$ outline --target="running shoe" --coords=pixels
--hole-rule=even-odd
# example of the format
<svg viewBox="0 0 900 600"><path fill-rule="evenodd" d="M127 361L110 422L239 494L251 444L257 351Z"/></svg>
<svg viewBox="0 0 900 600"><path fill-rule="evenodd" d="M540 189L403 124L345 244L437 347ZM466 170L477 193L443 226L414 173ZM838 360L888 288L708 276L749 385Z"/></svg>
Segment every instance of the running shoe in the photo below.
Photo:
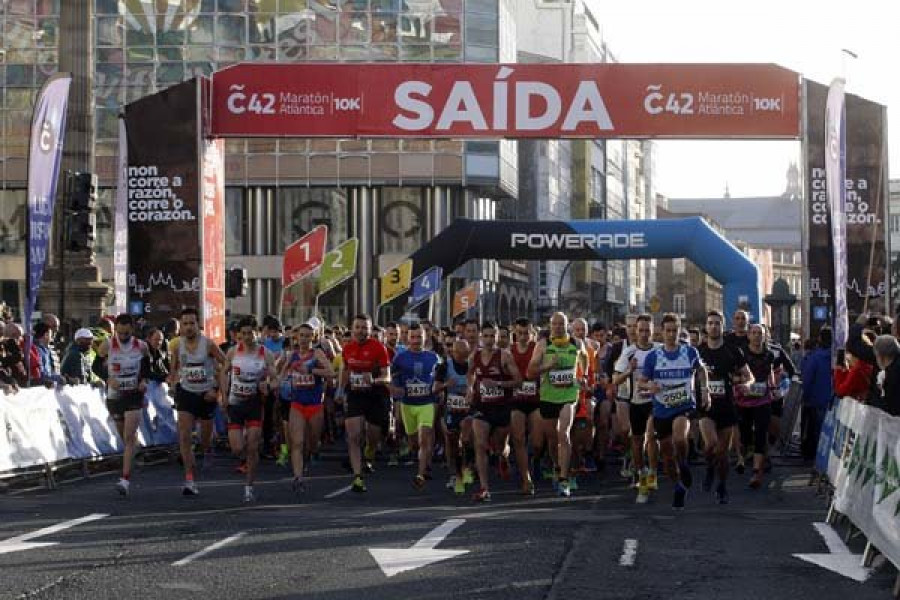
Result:
<svg viewBox="0 0 900 600"><path fill-rule="evenodd" d="M584 459L584 468L586 472L597 472L597 467L595 459L591 455L587 455Z"/></svg>
<svg viewBox="0 0 900 600"><path fill-rule="evenodd" d="M474 474L471 468L467 467L463 471L463 481L464 485L472 485L474 482Z"/></svg>
<svg viewBox="0 0 900 600"><path fill-rule="evenodd" d="M644 504L648 502L649 498L649 487L647 481L647 474L642 474L639 479L638 490L636 501L637 504Z"/></svg>
<svg viewBox="0 0 900 600"><path fill-rule="evenodd" d="M529 496L535 496L535 488L534 483L529 479L525 479L522 483L521 491L522 495Z"/></svg>
<svg viewBox="0 0 900 600"><path fill-rule="evenodd" d="M370 474L374 473L375 471L374 465L372 461L368 459L367 459L363 461L363 469L365 473Z"/></svg>
<svg viewBox="0 0 900 600"><path fill-rule="evenodd" d="M763 474L761 470L755 469L753 471L753 475L749 483L749 488L754 490L762 487L763 483Z"/></svg>
<svg viewBox="0 0 900 600"><path fill-rule="evenodd" d="M573 476L568 479L569 484L569 488L571 491L575 491L579 489L577 478L577 477Z"/></svg>
<svg viewBox="0 0 900 600"><path fill-rule="evenodd" d="M412 483L414 488L418 491L422 491L425 489L426 481L424 476L420 475L416 475L413 479Z"/></svg>
<svg viewBox="0 0 900 600"><path fill-rule="evenodd" d="M235 468L235 472L242 475L247 473L247 469L248 469L246 461L241 461L237 467Z"/></svg>
<svg viewBox="0 0 900 600"><path fill-rule="evenodd" d="M717 503L721 505L725 505L729 503L729 496L724 482L720 482L716 489L715 495Z"/></svg>
<svg viewBox="0 0 900 600"><path fill-rule="evenodd" d="M491 495L489 491L485 489L481 489L481 490L473 494L472 499L476 502L491 502Z"/></svg>
<svg viewBox="0 0 900 600"><path fill-rule="evenodd" d="M463 495L465 492L465 484L462 477L460 477L455 479L453 490L456 495Z"/></svg>
<svg viewBox="0 0 900 600"><path fill-rule="evenodd" d="M251 486L245 486L244 490L244 494L243 503L251 503L255 502L256 498L253 487Z"/></svg>
<svg viewBox="0 0 900 600"><path fill-rule="evenodd" d="M302 496L306 491L306 487L303 481L299 478L295 477L292 482L292 491L297 497Z"/></svg>
<svg viewBox="0 0 900 600"><path fill-rule="evenodd" d="M676 510L683 510L685 506L685 501L687 494L687 490L680 482L675 485L673 495L672 508Z"/></svg>
<svg viewBox="0 0 900 600"><path fill-rule="evenodd" d="M569 480L564 480L562 479L558 481L558 493L560 497L571 497L571 488Z"/></svg>
<svg viewBox="0 0 900 600"><path fill-rule="evenodd" d="M400 463L398 454L396 453L391 453L389 456L388 462L388 466L393 467L399 466Z"/></svg>
<svg viewBox="0 0 900 600"><path fill-rule="evenodd" d="M279 453L276 462L277 465L283 467L287 465L290 460L290 450L287 444L281 444L279 449Z"/></svg>
<svg viewBox="0 0 900 600"><path fill-rule="evenodd" d="M119 494L123 497L128 497L130 492L130 481L129 481L121 477L115 487Z"/></svg>
<svg viewBox="0 0 900 600"><path fill-rule="evenodd" d="M704 479L702 485L703 492L707 492L711 491L715 478L715 470L713 465L707 465Z"/></svg>
<svg viewBox="0 0 900 600"><path fill-rule="evenodd" d="M362 477L358 476L354 478L351 487L352 491L359 493L367 492L367 488Z"/></svg>
<svg viewBox="0 0 900 600"><path fill-rule="evenodd" d="M622 467L620 471L620 476L625 479L631 479L634 474L634 470L628 456L624 456L623 459Z"/></svg>
<svg viewBox="0 0 900 600"><path fill-rule="evenodd" d="M647 482L648 488L652 491L658 491L658 478L656 473L651 470L647 475Z"/></svg>
<svg viewBox="0 0 900 600"><path fill-rule="evenodd" d="M445 488L449 490L454 489L455 489L457 480L457 478L455 475L451 475L445 485Z"/></svg>
<svg viewBox="0 0 900 600"><path fill-rule="evenodd" d="M737 463L735 467L735 472L740 475L743 475L745 472L745 461L743 456L738 456Z"/></svg>
<svg viewBox="0 0 900 600"><path fill-rule="evenodd" d="M764 460L764 473L768 474L769 472L770 474L773 468L773 464L769 456L766 456Z"/></svg>
<svg viewBox="0 0 900 600"><path fill-rule="evenodd" d="M693 480L691 470L688 462L684 462L679 465L679 473L680 479L686 489L692 487Z"/></svg>
<svg viewBox="0 0 900 600"><path fill-rule="evenodd" d="M182 490L182 496L195 496L199 494L199 491L196 484L193 480L185 480Z"/></svg>
<svg viewBox="0 0 900 600"><path fill-rule="evenodd" d="M376 451L375 447L368 444L365 445L364 452L364 456L366 461L374 461L376 455Z"/></svg>
<svg viewBox="0 0 900 600"><path fill-rule="evenodd" d="M427 465L429 466L426 466L426 470L424 476L424 480L429 481L433 480L433 473L431 465Z"/></svg>

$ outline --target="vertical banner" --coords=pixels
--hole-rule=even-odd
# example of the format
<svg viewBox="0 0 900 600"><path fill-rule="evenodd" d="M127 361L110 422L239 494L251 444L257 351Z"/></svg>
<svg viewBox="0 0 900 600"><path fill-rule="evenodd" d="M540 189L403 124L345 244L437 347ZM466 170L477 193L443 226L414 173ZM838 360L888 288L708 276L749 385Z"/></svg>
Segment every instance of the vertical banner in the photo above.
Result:
<svg viewBox="0 0 900 600"><path fill-rule="evenodd" d="M114 209L114 236L113 259L114 289L114 311L116 315L127 311L128 242L128 206L127 202L128 190L127 182L128 174L128 158L127 135L124 117L119 117L119 136L117 185Z"/></svg>
<svg viewBox="0 0 900 600"><path fill-rule="evenodd" d="M202 229L203 271L202 297L204 333L219 344L226 340L225 318L225 271L224 206L225 186L224 163L224 140L208 139L203 141L202 167L203 171L203 206Z"/></svg>
<svg viewBox="0 0 900 600"><path fill-rule="evenodd" d="M833 337L832 347L833 351L846 346L849 326L847 303L846 217L845 213L846 145L844 79L835 79L830 86L826 102L825 127L826 142L825 154L826 189L828 199L833 260L834 290Z"/></svg>
<svg viewBox="0 0 900 600"><path fill-rule="evenodd" d="M884 106L849 94L844 96L845 149L845 174L842 188L844 193L846 300L848 319L852 321L863 312L887 314L888 306L887 251L885 237L888 201L886 131L886 110ZM804 141L806 194L806 218L807 242L805 262L809 272L808 313L810 320L810 333L814 337L823 325L829 324L835 313L834 259L826 171L827 140L825 118L829 87L806 79L804 83L807 110Z"/></svg>
<svg viewBox="0 0 900 600"><path fill-rule="evenodd" d="M131 103L125 107L128 166L128 306L153 325L160 325L168 318L177 316L183 307L195 307L202 311L201 294L203 276L202 265L201 160L200 85L196 78Z"/></svg>
<svg viewBox="0 0 900 600"><path fill-rule="evenodd" d="M26 269L27 288L23 323L26 330L26 347L24 352L27 372L31 337L31 318L47 261L61 155L63 149L67 107L71 75L63 73L52 76L44 85L35 104L31 125L27 191L27 249Z"/></svg>

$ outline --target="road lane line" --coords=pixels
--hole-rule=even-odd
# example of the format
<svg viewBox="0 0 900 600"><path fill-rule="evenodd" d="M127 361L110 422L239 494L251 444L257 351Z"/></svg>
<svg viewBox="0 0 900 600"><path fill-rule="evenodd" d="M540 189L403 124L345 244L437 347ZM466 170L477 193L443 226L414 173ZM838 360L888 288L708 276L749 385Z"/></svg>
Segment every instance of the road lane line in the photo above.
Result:
<svg viewBox="0 0 900 600"><path fill-rule="evenodd" d="M323 496L327 499L331 499L343 494L351 490L352 485L348 485Z"/></svg>
<svg viewBox="0 0 900 600"><path fill-rule="evenodd" d="M247 532L243 531L212 544L209 546L182 559L172 563L172 566L184 566L222 547L243 537Z"/></svg>
<svg viewBox="0 0 900 600"><path fill-rule="evenodd" d="M620 557L619 564L624 567L630 567L634 566L636 558L638 546L638 540L634 539L626 539L624 542L622 556Z"/></svg>

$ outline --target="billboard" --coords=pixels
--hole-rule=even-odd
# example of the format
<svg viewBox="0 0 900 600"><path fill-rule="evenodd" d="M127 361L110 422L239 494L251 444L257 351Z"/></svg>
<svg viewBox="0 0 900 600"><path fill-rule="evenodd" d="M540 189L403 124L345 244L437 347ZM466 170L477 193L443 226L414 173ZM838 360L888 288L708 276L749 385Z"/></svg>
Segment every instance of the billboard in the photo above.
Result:
<svg viewBox="0 0 900 600"><path fill-rule="evenodd" d="M794 138L800 135L800 75L775 65L763 64L357 64L274 64L241 63L213 75L212 136L378 137L549 138L653 137L660 138Z"/></svg>
<svg viewBox="0 0 900 600"><path fill-rule="evenodd" d="M846 143L844 193L846 256L846 303L850 320L863 313L885 313L888 309L887 255L885 237L888 190L887 186L886 107L851 94L845 94L845 135ZM834 273L830 211L827 194L826 157L826 107L829 87L806 79L805 84L806 105L805 162L807 252L806 261L809 270L808 311L812 335L832 319L834 304Z"/></svg>

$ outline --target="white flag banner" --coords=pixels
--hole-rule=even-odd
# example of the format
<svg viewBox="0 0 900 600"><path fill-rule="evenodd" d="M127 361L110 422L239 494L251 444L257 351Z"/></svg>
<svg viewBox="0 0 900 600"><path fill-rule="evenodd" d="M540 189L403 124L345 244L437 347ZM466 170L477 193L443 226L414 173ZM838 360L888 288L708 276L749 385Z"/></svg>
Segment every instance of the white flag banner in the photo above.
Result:
<svg viewBox="0 0 900 600"><path fill-rule="evenodd" d="M127 207L128 185L127 169L128 165L127 135L124 119L119 117L118 177L114 210L114 226L113 267L115 302L114 310L115 314L127 313L127 283L128 261L128 211Z"/></svg>
<svg viewBox="0 0 900 600"><path fill-rule="evenodd" d="M846 176L846 137L844 79L835 79L829 88L826 107L826 136L825 155L826 189L829 203L834 271L834 280L833 349L838 350L846 345L849 327L847 301L847 250L845 200L846 194L845 184ZM835 351L832 356L838 356Z"/></svg>

